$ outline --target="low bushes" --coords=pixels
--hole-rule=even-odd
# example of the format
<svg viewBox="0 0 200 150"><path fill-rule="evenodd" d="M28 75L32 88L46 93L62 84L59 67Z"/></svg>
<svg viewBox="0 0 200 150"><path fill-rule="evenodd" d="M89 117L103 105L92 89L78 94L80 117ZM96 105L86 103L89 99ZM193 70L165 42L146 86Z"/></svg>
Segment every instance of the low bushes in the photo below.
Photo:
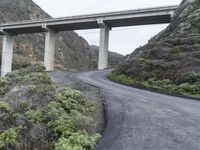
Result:
<svg viewBox="0 0 200 150"><path fill-rule="evenodd" d="M113 80L124 84L131 85L136 83L136 81L130 77L126 76L128 75L123 74L119 74L112 72L114 73L109 74L109 76L108 77Z"/></svg>
<svg viewBox="0 0 200 150"><path fill-rule="evenodd" d="M48 125L53 128L53 129L60 137L55 147L56 150L68 150L73 149L88 150L92 150L100 136L98 135L100 134L95 134L91 136L89 136L87 132L82 132L89 127L92 121L92 120L91 116L94 111L95 107L94 103L91 102L87 100L85 96L78 91L77 90L73 90L69 88L67 88L57 94L56 97L56 102L52 102L48 105L49 111L48 115L51 115L54 119L49 122Z"/></svg>
<svg viewBox="0 0 200 150"><path fill-rule="evenodd" d="M155 78L149 78L151 79L147 79L149 80L143 83L144 87L157 90L162 91L170 92L171 93L175 93L183 95L196 97L200 97L200 82L192 82L194 83L187 82L179 84L180 85L172 83L173 82L167 79L160 80Z"/></svg>
<svg viewBox="0 0 200 150"><path fill-rule="evenodd" d="M86 131L80 131L76 133L74 133L68 138L63 138L65 137L60 138L58 142L55 145L55 150L85 150L92 149L90 150L94 149L94 147L97 141L100 137L97 133L97 135L89 136Z"/></svg>
<svg viewBox="0 0 200 150"><path fill-rule="evenodd" d="M53 83L48 75L44 71L44 67L40 65L35 65L22 70L15 71L0 79L0 120L0 149L37 149L48 150L52 149L61 150L92 150L100 136L99 134L89 132L91 127L93 126L93 116L96 109L96 105L85 97L81 92L70 88L60 89Z"/></svg>
<svg viewBox="0 0 200 150"><path fill-rule="evenodd" d="M41 123L44 119L44 118L43 114L41 110L30 110L26 112L26 115L29 120L34 123Z"/></svg>
<svg viewBox="0 0 200 150"><path fill-rule="evenodd" d="M10 128L7 130L6 130L0 134L0 149L2 149L9 145L13 145L12 146L17 144L18 142L18 140L19 134L22 128L22 126L21 126L14 128Z"/></svg>
<svg viewBox="0 0 200 150"><path fill-rule="evenodd" d="M109 76L110 79L123 84L135 86L142 85L144 88L156 90L163 92L167 92L173 94L177 94L181 95L190 96L198 98L200 98L200 73L191 73L186 76L185 77L182 82L178 84L168 79L149 78L147 81L139 81L123 74L119 74L112 72L111 73Z"/></svg>

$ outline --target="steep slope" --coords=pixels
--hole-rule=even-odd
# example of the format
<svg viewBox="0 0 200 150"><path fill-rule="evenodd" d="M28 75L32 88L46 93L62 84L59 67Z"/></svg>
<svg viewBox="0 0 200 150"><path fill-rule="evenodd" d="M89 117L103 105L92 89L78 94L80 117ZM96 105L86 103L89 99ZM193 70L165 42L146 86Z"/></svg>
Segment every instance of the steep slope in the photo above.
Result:
<svg viewBox="0 0 200 150"><path fill-rule="evenodd" d="M149 41L147 45L137 49L122 63L118 66L112 74L112 78L119 81L134 85L138 85L163 91L168 91L174 93L180 93L186 95L200 95L200 0L184 0L176 11L173 17L170 25L163 31L159 34L154 37Z"/></svg>
<svg viewBox="0 0 200 150"><path fill-rule="evenodd" d="M90 47L86 40L81 37L73 31L67 32L62 32L56 42L56 57L55 64L58 69L92 69L96 66L97 62L90 61L93 60ZM31 34L29 35L18 35L15 40L14 51L14 59L13 68L16 69L21 67L25 67L35 62L43 62L44 56L44 34ZM50 18L50 16L45 12L31 0L0 0L0 22L16 21L21 20L25 20L45 18ZM1 47L1 42L0 45Z"/></svg>

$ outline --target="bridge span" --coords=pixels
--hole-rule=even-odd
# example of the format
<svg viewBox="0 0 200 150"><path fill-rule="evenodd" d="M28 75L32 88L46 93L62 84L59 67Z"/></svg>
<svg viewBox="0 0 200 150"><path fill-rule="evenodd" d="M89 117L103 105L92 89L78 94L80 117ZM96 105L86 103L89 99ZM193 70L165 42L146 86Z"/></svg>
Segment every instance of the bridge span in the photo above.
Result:
<svg viewBox="0 0 200 150"><path fill-rule="evenodd" d="M63 31L76 30L91 29L95 29L100 28L99 58L98 63L98 69L103 69L107 68L108 62L108 54L109 32L114 27L130 26L141 25L171 23L171 18L174 12L178 6L168 6L166 7L160 7L141 9L122 11L95 14L75 16L58 18L38 20L23 21L13 22L9 22L0 24L0 33L3 37L2 58L1 72L1 76L5 75L12 70L12 65L13 43L13 38L15 35L22 34L40 33L43 32L45 33L45 47L44 64L47 71L53 71L54 67L55 47L55 42L58 32Z"/></svg>

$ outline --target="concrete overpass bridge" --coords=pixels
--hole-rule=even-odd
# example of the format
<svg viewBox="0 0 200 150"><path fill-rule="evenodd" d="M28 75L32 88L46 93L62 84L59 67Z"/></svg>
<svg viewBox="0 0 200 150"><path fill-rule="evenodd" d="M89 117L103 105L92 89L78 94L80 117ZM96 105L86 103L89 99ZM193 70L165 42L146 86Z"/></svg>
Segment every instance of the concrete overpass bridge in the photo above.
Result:
<svg viewBox="0 0 200 150"><path fill-rule="evenodd" d="M109 30L114 27L132 26L139 25L157 24L170 23L173 13L178 6L169 6L167 7L161 7L141 9L122 11L103 13L96 14L75 16L58 18L39 20L22 21L14 22L9 22L0 24L0 33L3 37L2 58L1 72L1 76L5 75L12 70L12 65L13 43L13 37L19 34L25 34L38 33L45 32L45 47L44 64L47 71L52 71L54 67L55 43L56 36L58 32L63 31L76 30L89 29L93 29L100 28L100 37L99 52L98 69L106 69L108 62L108 52L109 34Z"/></svg>

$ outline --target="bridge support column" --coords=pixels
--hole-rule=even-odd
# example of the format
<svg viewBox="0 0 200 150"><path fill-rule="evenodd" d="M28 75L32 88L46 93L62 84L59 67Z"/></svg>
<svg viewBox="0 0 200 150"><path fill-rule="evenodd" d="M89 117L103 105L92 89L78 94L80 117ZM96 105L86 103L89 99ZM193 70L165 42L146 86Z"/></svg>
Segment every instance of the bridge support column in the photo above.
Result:
<svg viewBox="0 0 200 150"><path fill-rule="evenodd" d="M9 34L5 34L3 37L2 55L1 73L1 76L5 76L7 73L11 72L12 68L12 64L13 50L13 35Z"/></svg>
<svg viewBox="0 0 200 150"><path fill-rule="evenodd" d="M52 71L54 70L54 66L55 50L55 41L57 36L57 32L51 29L48 29L48 32L45 33L45 48L44 61L44 65L46 69L46 71Z"/></svg>
<svg viewBox="0 0 200 150"><path fill-rule="evenodd" d="M110 28L104 25L104 26L100 28L100 36L99 51L98 67L99 71L100 70L104 69L108 67L108 52L109 36L109 32Z"/></svg>

